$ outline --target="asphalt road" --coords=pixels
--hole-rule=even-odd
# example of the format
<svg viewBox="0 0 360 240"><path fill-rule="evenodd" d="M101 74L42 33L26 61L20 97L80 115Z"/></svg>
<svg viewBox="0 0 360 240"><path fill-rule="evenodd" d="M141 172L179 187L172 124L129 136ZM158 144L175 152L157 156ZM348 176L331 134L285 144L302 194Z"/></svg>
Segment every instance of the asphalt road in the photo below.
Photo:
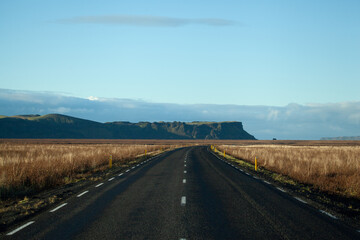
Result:
<svg viewBox="0 0 360 240"><path fill-rule="evenodd" d="M295 198L260 179L255 178L228 164L209 152L206 147L194 147L181 149L164 154L125 172L113 176L104 182L100 182L49 210L28 221L21 224L0 237L4 239L156 239L294 239L360 239L360 233L328 215Z"/></svg>

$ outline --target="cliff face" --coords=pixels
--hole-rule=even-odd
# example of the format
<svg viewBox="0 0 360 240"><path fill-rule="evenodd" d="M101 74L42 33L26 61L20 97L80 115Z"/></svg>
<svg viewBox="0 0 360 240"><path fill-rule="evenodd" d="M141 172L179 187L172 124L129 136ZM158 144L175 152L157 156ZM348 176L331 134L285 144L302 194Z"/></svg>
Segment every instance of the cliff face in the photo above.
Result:
<svg viewBox="0 0 360 240"><path fill-rule="evenodd" d="M3 116L0 119L0 138L62 138L85 139L248 139L253 140L255 138L244 130L241 122L193 122L189 123L183 122L141 122L137 123L123 122L102 123L56 114L43 115L45 116L33 115L26 115L9 117Z"/></svg>

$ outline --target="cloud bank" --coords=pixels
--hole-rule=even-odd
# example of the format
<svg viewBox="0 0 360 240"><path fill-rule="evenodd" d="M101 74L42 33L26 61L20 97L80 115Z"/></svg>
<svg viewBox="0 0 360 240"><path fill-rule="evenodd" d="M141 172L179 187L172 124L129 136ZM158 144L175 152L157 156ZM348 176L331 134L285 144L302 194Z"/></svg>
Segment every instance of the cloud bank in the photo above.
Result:
<svg viewBox="0 0 360 240"><path fill-rule="evenodd" d="M179 18L163 17L155 16L133 15L114 15L112 16L83 16L66 19L59 20L58 22L62 23L77 24L97 24L116 25L125 26L148 27L178 27L188 25L194 25L217 26L227 26L236 25L236 22L224 19L214 18L202 18L198 19L188 18Z"/></svg>
<svg viewBox="0 0 360 240"><path fill-rule="evenodd" d="M320 139L321 137L354 136L360 135L360 102L352 102L321 104L310 104L306 105L292 104L282 107L264 106L225 105L203 104L194 104L188 105L161 103L153 103L140 100L113 98L115 99L96 97L82 98L66 96L61 94L48 92L19 91L4 89L0 89L0 115L39 114L59 113L101 122L120 121L129 121L133 122L146 121L242 121L246 130L259 139L270 139L274 137L278 139Z"/></svg>

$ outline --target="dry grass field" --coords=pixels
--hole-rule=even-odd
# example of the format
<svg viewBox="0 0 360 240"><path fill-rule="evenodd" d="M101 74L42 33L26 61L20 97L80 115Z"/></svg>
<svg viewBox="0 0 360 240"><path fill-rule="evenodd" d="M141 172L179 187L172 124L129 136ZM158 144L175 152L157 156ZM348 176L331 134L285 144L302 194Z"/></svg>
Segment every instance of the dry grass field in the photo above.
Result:
<svg viewBox="0 0 360 240"><path fill-rule="evenodd" d="M260 141L255 144L248 142L244 142L232 145L217 145L218 149L234 157L253 163L256 156L258 161L258 166L262 167L281 174L286 175L295 180L302 183L310 184L322 191L339 194L343 196L350 197L360 198L360 146L358 141L306 141L289 142L266 141L262 145Z"/></svg>
<svg viewBox="0 0 360 240"><path fill-rule="evenodd" d="M258 158L260 167L286 175L300 182L312 184L320 190L340 194L344 196L360 198L360 141L271 141L221 140L137 140L61 139L0 139L0 199L18 195L22 196L75 181L83 176L88 176L95 172L107 169L110 155L112 155L114 166L125 166L135 159L144 155L145 149L149 155L158 153L162 150L183 146L200 145L216 145L220 149L233 156L253 163L255 156Z"/></svg>
<svg viewBox="0 0 360 240"><path fill-rule="evenodd" d="M82 143L80 141L54 142L43 140L16 141L0 141L0 198L12 197L18 195L24 195L75 181L83 175L88 175L96 171L100 171L108 168L110 155L111 155L114 166L124 166L135 159L144 155L146 150L148 156L176 146L167 144L166 145L158 144L153 145L126 143L127 142L118 143L102 141L93 141Z"/></svg>

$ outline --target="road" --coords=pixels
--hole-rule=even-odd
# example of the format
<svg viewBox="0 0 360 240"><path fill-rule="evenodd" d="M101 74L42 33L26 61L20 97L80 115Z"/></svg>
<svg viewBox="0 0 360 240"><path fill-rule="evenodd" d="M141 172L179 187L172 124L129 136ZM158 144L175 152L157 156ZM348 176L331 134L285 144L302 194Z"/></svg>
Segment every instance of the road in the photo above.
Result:
<svg viewBox="0 0 360 240"><path fill-rule="evenodd" d="M0 237L4 239L165 239L320 239L360 239L360 233L307 204L300 199L296 199L272 185L253 177L223 161L210 152L207 147L190 147L169 152L121 173L117 174L102 182L97 183L93 186L49 210L22 224Z"/></svg>

